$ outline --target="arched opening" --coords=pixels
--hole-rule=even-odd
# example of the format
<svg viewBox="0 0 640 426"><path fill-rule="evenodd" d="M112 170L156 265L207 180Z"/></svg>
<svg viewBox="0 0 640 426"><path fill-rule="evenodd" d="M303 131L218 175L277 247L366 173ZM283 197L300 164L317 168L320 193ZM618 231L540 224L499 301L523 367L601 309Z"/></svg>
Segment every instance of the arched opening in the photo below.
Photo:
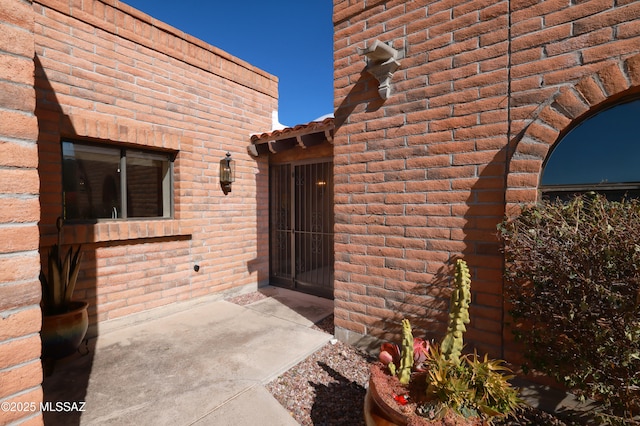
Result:
<svg viewBox="0 0 640 426"><path fill-rule="evenodd" d="M543 166L540 189L544 198L568 198L575 194L593 191L604 194L610 199L632 198L640 198L640 134L638 127L640 120L640 98L635 97L630 99L625 99L596 111L574 125L558 140Z"/></svg>

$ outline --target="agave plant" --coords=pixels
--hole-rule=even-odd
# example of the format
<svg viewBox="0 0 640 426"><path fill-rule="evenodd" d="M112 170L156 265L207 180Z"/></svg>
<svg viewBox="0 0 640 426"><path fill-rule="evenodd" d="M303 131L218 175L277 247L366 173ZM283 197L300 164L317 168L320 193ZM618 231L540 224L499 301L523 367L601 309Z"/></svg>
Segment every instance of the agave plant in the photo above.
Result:
<svg viewBox="0 0 640 426"><path fill-rule="evenodd" d="M58 218L56 224L58 231L58 243L53 245L48 255L48 274L46 275L41 270L40 279L42 286L42 307L45 315L51 315L63 313L69 310L69 307L79 274L83 253L80 246L74 251L73 247L69 247L65 254L61 247L62 228L63 224L62 218Z"/></svg>
<svg viewBox="0 0 640 426"><path fill-rule="evenodd" d="M463 355L457 360L448 359L437 344L432 344L430 348L426 364L428 369L427 382L427 398L428 402L418 409L419 414L432 420L442 418L448 413L452 412L464 418L477 417L482 417L487 424L492 424L493 419L505 418L514 415L521 409L523 402L518 395L518 390L512 387L508 380L512 379L511 370L505 366L503 360L490 360L486 354L482 359L477 353Z"/></svg>

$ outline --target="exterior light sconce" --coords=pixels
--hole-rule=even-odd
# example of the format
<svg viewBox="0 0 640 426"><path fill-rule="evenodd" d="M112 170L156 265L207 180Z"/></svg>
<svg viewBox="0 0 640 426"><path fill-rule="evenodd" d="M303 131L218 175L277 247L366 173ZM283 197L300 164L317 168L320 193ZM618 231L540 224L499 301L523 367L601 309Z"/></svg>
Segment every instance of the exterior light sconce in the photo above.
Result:
<svg viewBox="0 0 640 426"><path fill-rule="evenodd" d="M324 192L327 186L327 181L323 179L321 179L316 182L317 188L320 193L320 194L324 194Z"/></svg>
<svg viewBox="0 0 640 426"><path fill-rule="evenodd" d="M400 65L399 59L401 53L389 45L376 39L369 48L362 49L358 48L358 53L367 57L367 65L366 70L379 81L378 92L381 98L387 100L391 93L391 88L390 83L394 73Z"/></svg>
<svg viewBox="0 0 640 426"><path fill-rule="evenodd" d="M231 158L231 154L227 151L226 157L220 160L220 184L223 192L226 196L231 190L231 185L235 180L235 161Z"/></svg>

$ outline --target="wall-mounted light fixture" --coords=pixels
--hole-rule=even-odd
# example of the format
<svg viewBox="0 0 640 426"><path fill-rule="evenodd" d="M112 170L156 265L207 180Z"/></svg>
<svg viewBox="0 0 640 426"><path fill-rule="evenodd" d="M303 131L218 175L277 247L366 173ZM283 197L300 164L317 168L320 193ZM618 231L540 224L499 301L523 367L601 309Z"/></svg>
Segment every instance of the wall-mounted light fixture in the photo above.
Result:
<svg viewBox="0 0 640 426"><path fill-rule="evenodd" d="M227 151L226 157L220 160L220 184L223 192L226 196L231 190L231 185L235 180L235 161L231 158L231 154Z"/></svg>
<svg viewBox="0 0 640 426"><path fill-rule="evenodd" d="M395 49L389 44L383 43L376 39L369 48L362 49L358 48L358 54L367 56L367 65L366 70L379 81L378 92L381 98L385 100L391 95L391 80L394 73L400 65L399 58L403 55L399 51Z"/></svg>

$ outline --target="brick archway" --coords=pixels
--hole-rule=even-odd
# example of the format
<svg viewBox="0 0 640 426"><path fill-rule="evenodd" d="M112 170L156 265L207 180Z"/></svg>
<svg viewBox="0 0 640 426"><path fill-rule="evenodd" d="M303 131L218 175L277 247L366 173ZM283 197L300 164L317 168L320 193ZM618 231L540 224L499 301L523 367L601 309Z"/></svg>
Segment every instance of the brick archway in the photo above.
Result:
<svg viewBox="0 0 640 426"><path fill-rule="evenodd" d="M568 129L575 120L604 103L609 102L627 94L640 89L640 54L625 59L616 61L597 71L562 89L550 103L541 109L540 113L528 126L517 143L507 171L506 202L506 212L509 217L518 213L521 204L536 202L538 198L538 188L543 165L553 146Z"/></svg>

